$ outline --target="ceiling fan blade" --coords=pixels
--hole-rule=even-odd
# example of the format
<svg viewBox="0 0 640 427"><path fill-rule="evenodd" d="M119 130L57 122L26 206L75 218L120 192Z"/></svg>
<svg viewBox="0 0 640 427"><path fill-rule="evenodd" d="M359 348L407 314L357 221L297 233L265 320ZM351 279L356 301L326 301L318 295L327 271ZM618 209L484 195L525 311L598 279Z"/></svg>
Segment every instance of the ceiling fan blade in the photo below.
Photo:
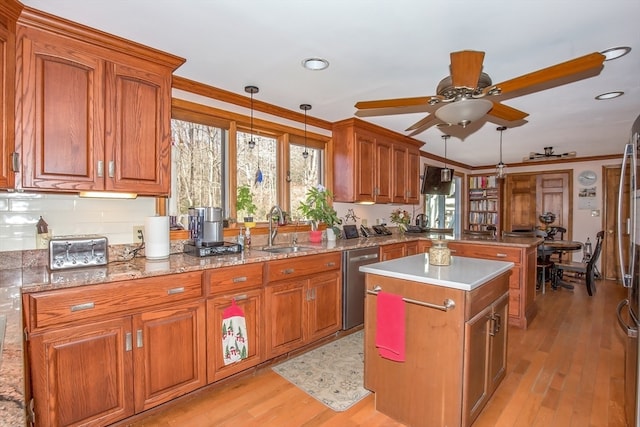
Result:
<svg viewBox="0 0 640 427"><path fill-rule="evenodd" d="M367 117L382 116L402 114L428 113L432 113L436 108L437 110L438 105L432 105L428 104L422 104L414 105L403 107L397 107L377 108L358 110L353 114L358 117Z"/></svg>
<svg viewBox="0 0 640 427"><path fill-rule="evenodd" d="M480 74L482 70L485 53L480 51L476 51L464 50L465 51L453 52L450 55L451 64L450 67L452 82L453 87L465 87L470 89L474 89L477 87Z"/></svg>
<svg viewBox="0 0 640 427"><path fill-rule="evenodd" d="M502 119L506 121L512 121L521 120L527 117L529 114L520 110L514 108L497 102L493 102L493 106L491 110L487 114L497 118Z"/></svg>
<svg viewBox="0 0 640 427"><path fill-rule="evenodd" d="M366 101L361 101L356 103L355 107L359 109L368 109L389 108L393 108L428 104L430 100L434 96L426 96L422 97L401 98L380 100Z"/></svg>
<svg viewBox="0 0 640 427"><path fill-rule="evenodd" d="M558 64L526 74L498 84L492 85L482 91L486 95L496 88L500 89L500 94L505 94L519 90L532 89L536 86L541 85L546 85L541 89L545 89L574 81L580 80L598 74L602 68L605 56L597 52L595 52L581 57Z"/></svg>
<svg viewBox="0 0 640 427"><path fill-rule="evenodd" d="M441 121L433 115L429 115L424 118L413 124L413 125L406 129L406 131L414 131L407 136L413 136L423 132L434 125Z"/></svg>

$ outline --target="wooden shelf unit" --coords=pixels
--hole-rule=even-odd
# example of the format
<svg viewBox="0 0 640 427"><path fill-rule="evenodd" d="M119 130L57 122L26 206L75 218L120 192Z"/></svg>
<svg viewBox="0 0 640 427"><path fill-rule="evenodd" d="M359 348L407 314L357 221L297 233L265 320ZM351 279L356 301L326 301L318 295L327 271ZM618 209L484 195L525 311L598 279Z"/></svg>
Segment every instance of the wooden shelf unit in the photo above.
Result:
<svg viewBox="0 0 640 427"><path fill-rule="evenodd" d="M502 192L502 181L497 179L494 175L469 175L468 202L468 229L475 231L486 230L489 225L495 226L497 235L501 232Z"/></svg>

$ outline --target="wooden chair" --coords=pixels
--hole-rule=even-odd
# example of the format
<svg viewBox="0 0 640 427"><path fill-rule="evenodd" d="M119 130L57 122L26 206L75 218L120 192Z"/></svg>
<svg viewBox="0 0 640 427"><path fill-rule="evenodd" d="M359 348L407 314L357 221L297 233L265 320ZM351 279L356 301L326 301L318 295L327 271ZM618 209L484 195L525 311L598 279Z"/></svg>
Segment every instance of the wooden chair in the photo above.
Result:
<svg viewBox="0 0 640 427"><path fill-rule="evenodd" d="M494 237L493 231L489 230L463 230L463 237L470 238L479 238L479 239L483 238L485 239Z"/></svg>
<svg viewBox="0 0 640 427"><path fill-rule="evenodd" d="M596 241L596 245L593 253L586 263L584 262L575 262L571 261L555 263L554 270L554 289L559 285L571 285L565 281L563 276L564 272L572 272L577 274L580 280L584 280L589 296L593 296L596 290L595 285L596 270L595 265L599 257L601 251L603 238L604 238L604 231L597 232Z"/></svg>
<svg viewBox="0 0 640 427"><path fill-rule="evenodd" d="M546 282L553 279L554 263L551 259L554 249L548 246L544 245L544 242L537 247L537 260L536 264L537 270L537 276L536 289L541 289L544 295L546 288ZM531 232L532 236L537 236L546 239L547 233L541 230L536 230ZM519 235L523 233L515 233Z"/></svg>
<svg viewBox="0 0 640 427"><path fill-rule="evenodd" d="M531 231L510 231L512 232L504 231L502 233L502 237L535 237L535 232L530 230Z"/></svg>

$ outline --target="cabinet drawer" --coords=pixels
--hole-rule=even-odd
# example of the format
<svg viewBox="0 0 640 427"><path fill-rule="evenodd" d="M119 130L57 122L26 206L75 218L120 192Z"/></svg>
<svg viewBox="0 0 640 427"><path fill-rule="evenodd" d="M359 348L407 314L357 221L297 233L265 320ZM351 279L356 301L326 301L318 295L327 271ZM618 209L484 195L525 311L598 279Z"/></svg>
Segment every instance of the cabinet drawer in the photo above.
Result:
<svg viewBox="0 0 640 427"><path fill-rule="evenodd" d="M454 243L448 244L454 255L493 260L508 261L516 263L521 263L521 250L513 248L509 248L497 246L487 246L471 244L464 245L460 245Z"/></svg>
<svg viewBox="0 0 640 427"><path fill-rule="evenodd" d="M268 282L294 278L341 268L341 253L338 252L300 257L270 261L266 263L266 278Z"/></svg>
<svg viewBox="0 0 640 427"><path fill-rule="evenodd" d="M128 281L115 282L97 285L83 286L61 290L47 291L28 295L30 329L33 330L53 325L73 322L97 316L103 316L115 313L155 306L162 304L197 298L202 296L201 272L193 272L174 275L153 277Z"/></svg>
<svg viewBox="0 0 640 427"><path fill-rule="evenodd" d="M219 294L227 292L233 292L244 289L248 289L262 286L263 272L263 263L255 263L253 264L247 264L239 266L226 267L209 270L204 275L205 290L209 295L214 294Z"/></svg>

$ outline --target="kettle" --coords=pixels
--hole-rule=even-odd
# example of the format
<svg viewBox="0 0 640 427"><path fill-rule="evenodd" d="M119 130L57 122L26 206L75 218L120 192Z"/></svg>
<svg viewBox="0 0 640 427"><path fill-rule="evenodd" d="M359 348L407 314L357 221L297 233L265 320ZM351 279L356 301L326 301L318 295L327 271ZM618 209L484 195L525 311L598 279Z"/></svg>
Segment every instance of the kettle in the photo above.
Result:
<svg viewBox="0 0 640 427"><path fill-rule="evenodd" d="M419 227L425 231L428 227L428 223L429 221L425 214L420 214L416 216L415 225Z"/></svg>

